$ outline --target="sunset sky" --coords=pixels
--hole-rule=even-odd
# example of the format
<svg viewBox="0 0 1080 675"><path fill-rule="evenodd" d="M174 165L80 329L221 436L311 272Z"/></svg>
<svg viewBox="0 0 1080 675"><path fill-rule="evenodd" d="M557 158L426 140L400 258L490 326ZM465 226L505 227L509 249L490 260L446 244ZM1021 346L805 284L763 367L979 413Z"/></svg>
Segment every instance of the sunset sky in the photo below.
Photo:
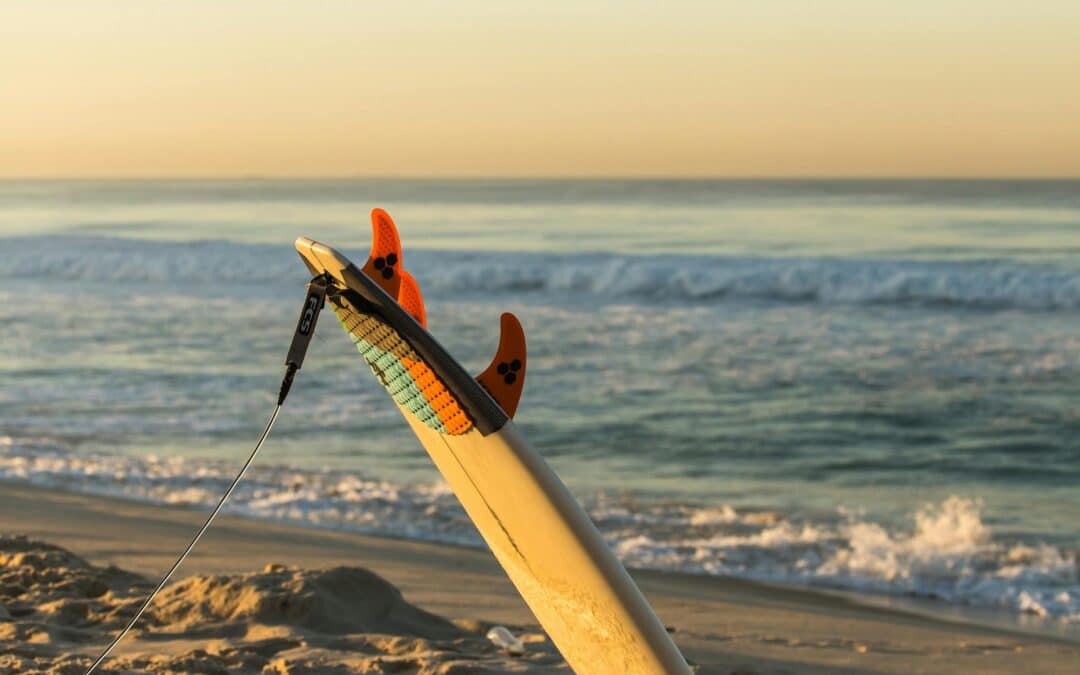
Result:
<svg viewBox="0 0 1080 675"><path fill-rule="evenodd" d="M14 2L0 9L0 177L313 176L365 175L496 176L694 175L701 176L1080 176L1080 2L957 1L691 2L447 2L93 1Z"/></svg>

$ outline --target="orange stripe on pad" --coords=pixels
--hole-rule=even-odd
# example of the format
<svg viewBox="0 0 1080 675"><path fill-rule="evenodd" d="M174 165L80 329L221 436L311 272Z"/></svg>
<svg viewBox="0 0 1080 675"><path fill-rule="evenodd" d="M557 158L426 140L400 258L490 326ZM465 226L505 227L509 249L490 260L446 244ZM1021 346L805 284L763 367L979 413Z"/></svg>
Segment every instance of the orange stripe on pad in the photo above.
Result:
<svg viewBox="0 0 1080 675"><path fill-rule="evenodd" d="M473 424L461 409L456 400L452 395L438 379L434 372L424 362L412 362L407 358L400 359L412 376L414 381L451 435L458 435L468 430Z"/></svg>

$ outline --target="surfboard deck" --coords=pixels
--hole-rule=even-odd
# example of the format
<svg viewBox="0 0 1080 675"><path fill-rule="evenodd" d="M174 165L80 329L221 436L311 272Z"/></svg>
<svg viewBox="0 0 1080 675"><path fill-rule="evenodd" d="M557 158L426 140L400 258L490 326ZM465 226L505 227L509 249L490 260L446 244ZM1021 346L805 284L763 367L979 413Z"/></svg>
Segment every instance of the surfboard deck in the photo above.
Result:
<svg viewBox="0 0 1080 675"><path fill-rule="evenodd" d="M375 280L331 248L301 236L295 246L313 275L325 275L334 288L327 300L392 398L518 591L570 666L581 675L620 673L690 673L689 667L654 612L577 501L537 452L531 448L489 390L472 378L437 342L417 320L416 311L407 311L387 292L400 286L385 274L385 254Z"/></svg>

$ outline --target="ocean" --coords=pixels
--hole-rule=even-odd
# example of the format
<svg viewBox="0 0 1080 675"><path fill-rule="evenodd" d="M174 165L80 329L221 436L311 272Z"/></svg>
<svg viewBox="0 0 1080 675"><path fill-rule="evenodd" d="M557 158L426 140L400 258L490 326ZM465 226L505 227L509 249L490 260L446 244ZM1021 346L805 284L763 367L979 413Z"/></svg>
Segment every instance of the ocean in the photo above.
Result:
<svg viewBox="0 0 1080 675"><path fill-rule="evenodd" d="M0 479L207 509L226 488L271 411L308 275L291 245L299 234L326 242L362 263L370 240L369 209L386 207L402 230L404 261L424 290L431 332L471 370L481 372L495 351L501 311L520 316L529 342L529 372L516 422L589 509L608 541L628 565L850 592L874 602L911 601L930 612L987 611L1041 629L1072 630L1080 617L1080 181L831 180L254 180L0 182ZM228 511L300 524L481 547L479 537L353 346L329 315L323 321L276 430Z"/></svg>

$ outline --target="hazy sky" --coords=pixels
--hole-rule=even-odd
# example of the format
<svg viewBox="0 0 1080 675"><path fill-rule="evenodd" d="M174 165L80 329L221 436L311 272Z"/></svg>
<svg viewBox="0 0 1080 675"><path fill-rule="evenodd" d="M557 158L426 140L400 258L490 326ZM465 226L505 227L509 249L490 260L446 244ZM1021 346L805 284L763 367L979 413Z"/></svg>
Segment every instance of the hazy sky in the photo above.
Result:
<svg viewBox="0 0 1080 675"><path fill-rule="evenodd" d="M230 0L3 1L0 5L0 176L439 175L1080 175L1080 1L881 1L643 2L629 0L558 2L382 2Z"/></svg>

